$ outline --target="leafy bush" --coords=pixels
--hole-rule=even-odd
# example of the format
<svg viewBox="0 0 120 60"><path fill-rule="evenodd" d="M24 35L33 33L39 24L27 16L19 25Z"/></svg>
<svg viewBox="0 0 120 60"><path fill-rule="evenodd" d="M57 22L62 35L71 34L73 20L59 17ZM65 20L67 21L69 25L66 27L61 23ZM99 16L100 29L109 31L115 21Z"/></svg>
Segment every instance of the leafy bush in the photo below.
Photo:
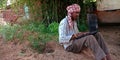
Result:
<svg viewBox="0 0 120 60"><path fill-rule="evenodd" d="M59 24L55 22L54 22L50 24L49 23L48 29L50 32L51 33L58 33L58 28Z"/></svg>
<svg viewBox="0 0 120 60"><path fill-rule="evenodd" d="M17 29L18 31L19 25L15 25L11 26L8 24L9 25L1 26L0 30L0 34L2 34L5 40L12 40L16 34Z"/></svg>
<svg viewBox="0 0 120 60"><path fill-rule="evenodd" d="M56 40L54 41L58 40L58 35L55 33L58 33L58 23L54 22L55 23L52 23L47 27L43 24L35 22L27 24L26 24L19 26L21 25L15 25L15 24L12 26L9 25L3 26L0 27L0 34L2 34L5 38L7 41L17 39L22 42L22 41L27 40L31 43L32 48L40 53L42 52L46 43L47 42L52 40Z"/></svg>
<svg viewBox="0 0 120 60"><path fill-rule="evenodd" d="M26 30L28 30L34 32L46 32L46 26L44 24L37 22L29 22L29 24L26 24L22 25L22 28Z"/></svg>

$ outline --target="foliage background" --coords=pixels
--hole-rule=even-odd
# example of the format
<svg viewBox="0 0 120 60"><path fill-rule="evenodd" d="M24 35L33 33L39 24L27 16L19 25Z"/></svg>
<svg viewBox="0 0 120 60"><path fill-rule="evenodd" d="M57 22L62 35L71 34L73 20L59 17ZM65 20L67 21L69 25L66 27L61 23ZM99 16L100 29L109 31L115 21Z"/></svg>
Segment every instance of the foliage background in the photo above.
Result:
<svg viewBox="0 0 120 60"><path fill-rule="evenodd" d="M6 6L6 1L8 0L0 0L0 8L5 8Z"/></svg>
<svg viewBox="0 0 120 60"><path fill-rule="evenodd" d="M43 23L47 26L53 22L57 22L58 23L67 15L66 12L67 14L66 8L67 6L75 3L80 5L81 7L80 17L78 21L79 30L82 31L86 31L87 29L87 24L86 20L87 8L92 6L92 3L90 3L96 1L94 0L17 0L18 4L17 2L17 6L20 5L18 6L23 6L24 4L28 4L27 5L29 8L30 13L29 11L31 18L31 20L37 21Z"/></svg>
<svg viewBox="0 0 120 60"><path fill-rule="evenodd" d="M57 41L58 41L58 30L59 22L67 15L66 12L67 14L66 8L67 6L75 3L80 5L81 6L81 10L80 15L78 22L78 27L80 31L86 31L88 30L86 16L87 12L87 8L92 6L90 2L94 0L14 0L14 2L11 6L11 7L16 13L17 14L19 13L19 9L23 9L24 11L24 5L26 4L29 8L30 19L29 20L25 19L19 19L22 20L22 24L15 24L12 26L9 24L8 24L5 26L0 26L0 34L4 37L5 41L14 40L16 39L22 42L22 41L27 40L29 40L31 44L31 47L39 52L40 52L44 49L45 43L52 40ZM1 4L0 2L0 7L4 8L5 10L6 5L6 1L8 0L0 0Z"/></svg>

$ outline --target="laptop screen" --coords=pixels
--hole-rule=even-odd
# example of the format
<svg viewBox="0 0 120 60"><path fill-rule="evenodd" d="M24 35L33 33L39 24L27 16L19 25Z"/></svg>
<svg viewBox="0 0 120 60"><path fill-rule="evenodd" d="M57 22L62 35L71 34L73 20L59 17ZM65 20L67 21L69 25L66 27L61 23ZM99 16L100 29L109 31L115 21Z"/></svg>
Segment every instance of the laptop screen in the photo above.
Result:
<svg viewBox="0 0 120 60"><path fill-rule="evenodd" d="M97 18L96 14L87 14L88 25L90 33L91 32L98 31L98 29Z"/></svg>

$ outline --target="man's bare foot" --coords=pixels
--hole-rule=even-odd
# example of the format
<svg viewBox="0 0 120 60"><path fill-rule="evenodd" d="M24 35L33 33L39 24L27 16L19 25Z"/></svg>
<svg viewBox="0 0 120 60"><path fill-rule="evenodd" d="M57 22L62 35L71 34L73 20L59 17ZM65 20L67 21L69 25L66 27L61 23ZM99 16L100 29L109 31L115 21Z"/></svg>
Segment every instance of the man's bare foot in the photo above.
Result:
<svg viewBox="0 0 120 60"><path fill-rule="evenodd" d="M107 60L112 60L110 54L107 54L106 57Z"/></svg>
<svg viewBox="0 0 120 60"><path fill-rule="evenodd" d="M105 57L101 60L106 60L106 57Z"/></svg>

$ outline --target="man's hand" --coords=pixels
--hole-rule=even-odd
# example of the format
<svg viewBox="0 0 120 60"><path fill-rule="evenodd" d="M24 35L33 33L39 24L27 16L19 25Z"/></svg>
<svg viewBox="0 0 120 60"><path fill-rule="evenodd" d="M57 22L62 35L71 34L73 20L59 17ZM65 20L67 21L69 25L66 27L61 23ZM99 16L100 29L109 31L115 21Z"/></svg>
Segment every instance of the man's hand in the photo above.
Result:
<svg viewBox="0 0 120 60"><path fill-rule="evenodd" d="M80 33L73 34L71 40L74 40L79 37L90 33L88 32L78 32Z"/></svg>
<svg viewBox="0 0 120 60"><path fill-rule="evenodd" d="M76 34L73 34L71 38L71 40L73 40L78 37L77 36Z"/></svg>
<svg viewBox="0 0 120 60"><path fill-rule="evenodd" d="M89 34L89 32L80 32L76 34L77 37L83 35Z"/></svg>

